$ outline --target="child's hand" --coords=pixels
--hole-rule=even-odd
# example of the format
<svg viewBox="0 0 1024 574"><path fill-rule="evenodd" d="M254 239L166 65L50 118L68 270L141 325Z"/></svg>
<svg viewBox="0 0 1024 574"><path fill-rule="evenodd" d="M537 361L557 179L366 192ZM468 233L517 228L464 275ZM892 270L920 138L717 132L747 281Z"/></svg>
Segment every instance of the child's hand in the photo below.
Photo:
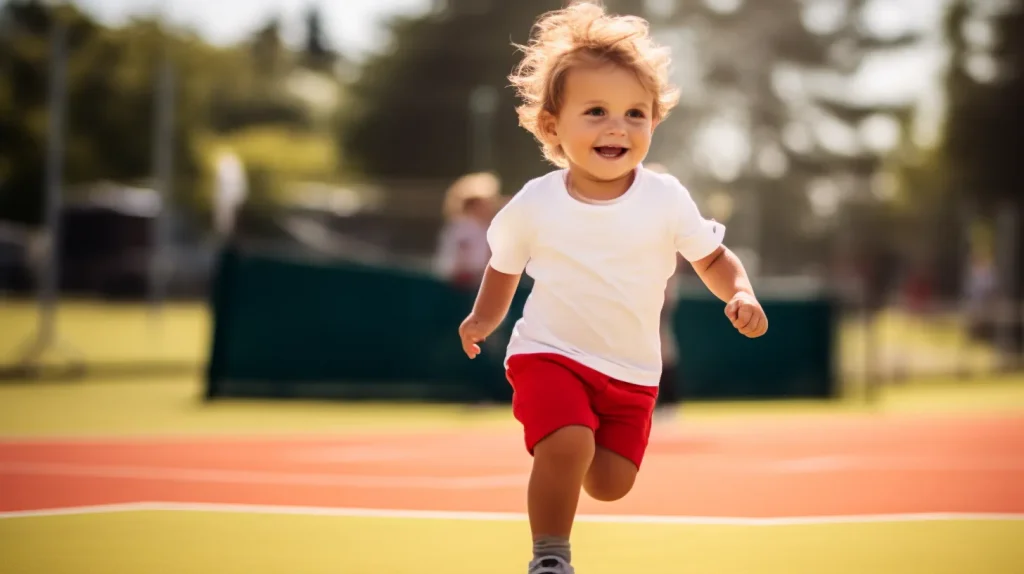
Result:
<svg viewBox="0 0 1024 574"><path fill-rule="evenodd" d="M767 331L768 323L766 316L761 306L754 296L742 292L735 295L725 307L725 313L735 328L742 334L750 338L760 337Z"/></svg>
<svg viewBox="0 0 1024 574"><path fill-rule="evenodd" d="M459 333L464 351L471 360L480 354L481 350L478 343L484 340L497 328L497 324L492 321L487 321L471 313L459 327Z"/></svg>

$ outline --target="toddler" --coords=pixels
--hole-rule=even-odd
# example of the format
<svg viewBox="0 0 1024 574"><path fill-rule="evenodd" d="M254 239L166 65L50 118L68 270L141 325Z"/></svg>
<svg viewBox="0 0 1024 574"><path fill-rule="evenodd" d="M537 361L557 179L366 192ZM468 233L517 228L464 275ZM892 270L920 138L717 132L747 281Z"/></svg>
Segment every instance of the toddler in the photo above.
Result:
<svg viewBox="0 0 1024 574"><path fill-rule="evenodd" d="M541 16L519 64L510 77L523 103L517 109L521 125L537 138L545 158L559 168L527 183L495 216L486 231L491 253L472 311L458 329L464 351L472 359L480 353L479 344L502 323L523 272L534 278L533 288L509 342L505 362L507 378L513 389L512 411L524 430L525 449L534 457L526 500L534 547L529 574L573 574L570 535L582 489L599 502L619 500L631 491L647 447L662 367L659 327L667 283L680 253L724 305L725 316L743 336L760 337L769 325L739 259L723 245L724 226L702 217L686 188L675 177L643 168L655 128L677 101L677 92L668 82L669 53L651 41L646 22L640 18L608 15L600 5L583 2Z"/></svg>

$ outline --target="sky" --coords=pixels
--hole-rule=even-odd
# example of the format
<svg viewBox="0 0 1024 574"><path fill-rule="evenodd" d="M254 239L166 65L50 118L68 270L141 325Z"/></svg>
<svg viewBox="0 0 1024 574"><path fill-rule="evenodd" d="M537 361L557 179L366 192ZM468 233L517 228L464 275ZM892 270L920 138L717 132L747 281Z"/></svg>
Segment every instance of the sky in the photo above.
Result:
<svg viewBox="0 0 1024 574"><path fill-rule="evenodd" d="M350 56L357 59L380 46L386 39L383 21L392 15L424 13L432 4L431 0L73 0L78 5L104 22L114 24L122 22L135 15L157 13L161 8L171 21L186 25L200 33L208 41L219 44L228 44L246 37L276 14L284 18L286 40L297 38L301 28L301 15L310 4L319 4L324 14L328 35L334 46Z"/></svg>

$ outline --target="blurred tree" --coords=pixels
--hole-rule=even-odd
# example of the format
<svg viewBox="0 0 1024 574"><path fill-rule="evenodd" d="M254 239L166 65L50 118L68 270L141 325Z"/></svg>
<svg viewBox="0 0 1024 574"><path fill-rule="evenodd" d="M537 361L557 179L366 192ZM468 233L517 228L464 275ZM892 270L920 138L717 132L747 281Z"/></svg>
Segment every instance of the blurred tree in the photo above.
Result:
<svg viewBox="0 0 1024 574"><path fill-rule="evenodd" d="M516 100L507 78L519 58L511 42L526 43L535 18L544 11L561 7L559 0L523 0L514 2L449 2L437 11L420 18L398 18L391 23L392 42L386 49L367 60L348 94L349 105L338 126L348 162L368 177L410 179L452 179L473 169L493 169L500 174L508 191L547 169L531 136L519 127L515 110ZM481 102L486 104L486 93L497 96L490 130L474 130L471 97L475 89L483 87ZM478 153L482 147L496 150L488 159ZM481 111L479 127L487 124Z"/></svg>
<svg viewBox="0 0 1024 574"><path fill-rule="evenodd" d="M325 72L331 72L337 58L337 53L331 49L326 38L321 9L317 6L309 6L305 16L305 43L303 57L303 64L310 69Z"/></svg>
<svg viewBox="0 0 1024 574"><path fill-rule="evenodd" d="M259 28L247 42L248 52L247 58L240 52L230 59L234 69L222 69L225 75L220 78L211 78L213 94L208 117L212 129L219 133L227 133L270 124L291 128L306 129L311 126L311 119L303 104L287 90L287 78L294 68L294 58L280 38L280 20L275 17Z"/></svg>
<svg viewBox="0 0 1024 574"><path fill-rule="evenodd" d="M0 155L8 167L5 179L0 180L0 217L28 223L39 222L42 212L42 194L47 136L51 32L58 17L67 24L67 108L65 144L65 182L70 185L105 179L136 183L149 177L153 168L152 152L155 67L161 48L161 34L154 23L140 21L118 31L103 28L71 6L54 11L38 0L18 0L7 3L0 12L3 33L0 39L0 72L8 79L5 87L8 110L0 120ZM198 170L188 136L190 115L177 116L174 128L178 182L186 189ZM179 83L178 100L183 92Z"/></svg>
<svg viewBox="0 0 1024 574"><path fill-rule="evenodd" d="M285 191L293 183L305 181L331 181L337 178L339 156L331 121L335 105L334 90L340 82L333 74L334 55L325 44L321 15L315 7L306 13L306 43L299 49L291 52L282 40L280 19L272 18L243 43L229 50L223 61L236 69L224 71L224 78L209 78L212 94L207 117L210 134L204 135L202 149L210 156L225 148L234 152L246 167L249 183L248 209L274 211L286 196Z"/></svg>
<svg viewBox="0 0 1024 574"><path fill-rule="evenodd" d="M287 52L280 35L281 24L279 18L273 17L266 24L257 30L250 41L250 49L256 74L267 83L271 82L279 76L286 63Z"/></svg>
<svg viewBox="0 0 1024 574"><path fill-rule="evenodd" d="M999 237L1002 282L1017 299L1024 297L1024 179L1018 170L1021 156L1018 146L1024 143L1024 10L1024 1L1013 0L997 3L968 0L955 0L951 5L946 21L946 35L951 48L951 60L946 78L947 116L939 156L945 164L949 176L945 181L950 196L971 199L979 211L997 227L1000 215L1015 215L1016 228Z"/></svg>
<svg viewBox="0 0 1024 574"><path fill-rule="evenodd" d="M226 48L212 47L185 30L169 31L154 20L138 19L118 28L103 27L73 7L63 7L55 11L40 0L13 0L0 7L0 119L0 218L34 224L41 221L47 135L51 31L57 16L67 23L67 103L64 173L68 189L105 179L128 184L147 185L154 170L153 148L157 70L165 54L172 61L174 110L173 141L175 201L191 210L206 211L210 204L211 159L225 145L261 152L252 154L257 163L268 157L265 149L336 149L330 135L309 136L311 119L306 105L289 90L288 80L296 59L280 42L277 23L273 20L256 32L249 42ZM297 162L301 169L289 170L281 161L269 166L274 182L311 174L310 162ZM333 157L326 162L317 154L318 176L325 179L336 173Z"/></svg>
<svg viewBox="0 0 1024 574"><path fill-rule="evenodd" d="M841 2L781 0L676 2L647 2L656 31L676 50L677 82L685 88L680 108L661 128L653 156L693 185L695 193L709 203L714 195L732 196L732 241L758 254L762 273L785 274L818 271L808 263L824 264L832 258L832 239L842 227L844 202L865 198L885 152L865 146L859 134L865 121L882 121L890 115L896 123L908 113L909 103L883 106L850 98L849 82L869 56L913 43L917 39L911 34L882 38L863 25L864 0Z"/></svg>

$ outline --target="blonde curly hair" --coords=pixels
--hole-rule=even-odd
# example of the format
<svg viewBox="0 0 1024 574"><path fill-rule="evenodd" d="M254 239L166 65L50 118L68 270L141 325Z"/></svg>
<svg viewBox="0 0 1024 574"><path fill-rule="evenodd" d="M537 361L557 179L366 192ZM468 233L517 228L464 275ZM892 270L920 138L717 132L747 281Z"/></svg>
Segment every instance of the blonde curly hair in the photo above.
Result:
<svg viewBox="0 0 1024 574"><path fill-rule="evenodd" d="M566 77L573 66L613 64L633 71L641 83L654 95L652 119L657 122L665 118L679 100L679 90L669 82L670 54L669 49L656 44L650 36L648 21L638 17L607 14L603 6L591 0L575 1L565 8L543 14L534 25L532 37L527 45L513 44L525 54L509 78L522 102L517 108L520 126L530 132L542 147L545 158L558 167L567 167L567 159L561 147L550 145L543 136L542 120L545 114L557 117L563 103Z"/></svg>

